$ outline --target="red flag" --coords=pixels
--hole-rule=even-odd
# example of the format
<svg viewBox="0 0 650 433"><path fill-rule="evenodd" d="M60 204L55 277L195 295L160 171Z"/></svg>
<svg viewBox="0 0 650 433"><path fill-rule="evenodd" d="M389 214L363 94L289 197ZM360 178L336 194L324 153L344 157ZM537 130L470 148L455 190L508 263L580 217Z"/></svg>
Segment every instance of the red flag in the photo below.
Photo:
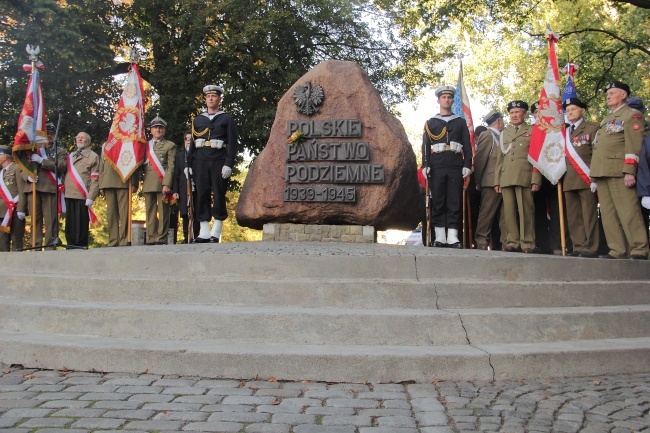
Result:
<svg viewBox="0 0 650 433"><path fill-rule="evenodd" d="M146 142L144 122L144 93L142 79L137 65L133 63L130 68L126 83L116 111L109 135L103 150L109 162L120 176L123 182L127 181L133 173L144 161L146 150Z"/></svg>
<svg viewBox="0 0 650 433"><path fill-rule="evenodd" d="M12 152L14 160L21 169L30 176L35 179L38 168L37 164L30 161L30 156L41 147L48 144L46 128L46 118L43 100L40 77L38 67L35 67L31 73L28 85L24 104L18 120L18 129L14 141Z"/></svg>
<svg viewBox="0 0 650 433"><path fill-rule="evenodd" d="M561 101L560 78L555 48L558 36L547 29L547 37L549 41L549 55L548 68L543 87L539 99L540 103L538 121L534 124L530 143L528 161L538 170L553 184L557 183L566 171L566 166L564 149L565 131L563 111Z"/></svg>
<svg viewBox="0 0 650 433"><path fill-rule="evenodd" d="M462 61L460 64L459 78L457 84L452 107L452 112L458 116L464 118L467 124L469 132L472 151L473 156L475 153L475 135L469 99L463 80L463 72Z"/></svg>

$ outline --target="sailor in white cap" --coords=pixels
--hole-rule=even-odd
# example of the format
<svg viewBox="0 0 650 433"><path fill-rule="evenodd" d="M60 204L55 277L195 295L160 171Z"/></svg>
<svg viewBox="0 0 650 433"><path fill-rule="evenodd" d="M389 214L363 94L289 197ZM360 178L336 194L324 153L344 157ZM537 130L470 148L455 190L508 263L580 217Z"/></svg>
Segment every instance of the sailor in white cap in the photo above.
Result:
<svg viewBox="0 0 650 433"><path fill-rule="evenodd" d="M188 165L193 171L193 176L196 187L196 216L200 226L199 233L193 242L202 243L218 243L220 239L223 221L227 218L226 199L228 180L231 175L238 149L238 138L236 125L232 116L221 110L221 104L224 91L221 87L214 85L206 85L203 89L207 110L194 118L192 124L192 137L188 157ZM210 229L210 222L214 217L214 221Z"/></svg>
<svg viewBox="0 0 650 433"><path fill-rule="evenodd" d="M440 113L430 119L425 123L422 148L422 155L424 172L428 177L432 195L431 212L431 225L434 229L435 239L433 246L442 247L463 248L457 235L462 223L462 197L463 179L471 174L472 153L468 126L464 119L452 113L451 109L456 89L450 86L442 86L435 92L440 108Z"/></svg>

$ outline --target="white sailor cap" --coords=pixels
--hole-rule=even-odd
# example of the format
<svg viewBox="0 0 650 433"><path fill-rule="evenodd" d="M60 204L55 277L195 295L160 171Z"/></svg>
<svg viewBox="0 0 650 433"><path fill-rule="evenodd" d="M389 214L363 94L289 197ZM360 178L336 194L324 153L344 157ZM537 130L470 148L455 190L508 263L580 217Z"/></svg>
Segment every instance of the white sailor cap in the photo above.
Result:
<svg viewBox="0 0 650 433"><path fill-rule="evenodd" d="M214 85L206 85L203 89L203 93L206 95L210 94L214 94L223 95L224 91L222 87Z"/></svg>
<svg viewBox="0 0 650 433"><path fill-rule="evenodd" d="M448 94L452 96L453 97L454 96L456 91L454 87L450 86L442 86L435 91L435 94L437 98L444 94Z"/></svg>

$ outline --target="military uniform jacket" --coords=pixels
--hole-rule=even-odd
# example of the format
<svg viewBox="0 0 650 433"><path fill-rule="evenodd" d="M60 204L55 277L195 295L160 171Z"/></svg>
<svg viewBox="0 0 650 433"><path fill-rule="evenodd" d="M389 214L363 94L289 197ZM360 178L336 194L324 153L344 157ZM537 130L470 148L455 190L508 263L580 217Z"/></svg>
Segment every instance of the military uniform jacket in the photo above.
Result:
<svg viewBox="0 0 650 433"><path fill-rule="evenodd" d="M221 112L214 116L212 120L208 117L207 112L203 112L193 120L193 126L192 137L188 159L188 163L191 167L194 159L211 160L225 160L224 165L233 168L235 159L238 149L238 136L236 126L233 118L227 113ZM223 140L224 146L220 149L210 147L209 140L212 139ZM206 140L206 145L200 148L195 147L195 140L200 138Z"/></svg>
<svg viewBox="0 0 650 433"><path fill-rule="evenodd" d="M625 105L608 115L602 120L593 145L592 159L590 169L592 178L603 177L622 177L626 174L631 174L636 176L637 166L643 140L645 123L643 116L640 112Z"/></svg>
<svg viewBox="0 0 650 433"><path fill-rule="evenodd" d="M163 180L161 181L153 167L151 161L146 161L143 168L144 176L142 190L143 193L161 193L163 184L171 189L173 178L174 164L177 147L173 142L162 139L154 143L153 150L165 171Z"/></svg>
<svg viewBox="0 0 650 433"><path fill-rule="evenodd" d="M72 153L72 161L75 168L84 183L88 192L87 198L94 201L97 197L99 193L99 156L88 147L80 151L76 151ZM72 199L85 199L82 193L77 187L74 182L70 170L66 168L66 173L64 181L65 189L65 197Z"/></svg>
<svg viewBox="0 0 650 433"><path fill-rule="evenodd" d="M499 150L499 137L495 131L488 128L488 130L483 132L478 138L477 149L474 158L474 172L476 184L481 188L488 187L494 187L497 153Z"/></svg>
<svg viewBox="0 0 650 433"><path fill-rule="evenodd" d="M17 206L16 211L25 213L26 211L27 203L25 195L25 182L21 175L21 171L15 163L12 163L5 168L2 173L4 182L8 190L13 197L19 196L19 200ZM0 220L6 215L7 207L3 199L0 197Z"/></svg>
<svg viewBox="0 0 650 433"><path fill-rule="evenodd" d="M187 180L184 171L186 167L186 153L184 149L176 154L175 159L172 188L172 193L179 194L179 200L177 201L179 208L180 215L188 215L187 202Z"/></svg>
<svg viewBox="0 0 650 433"><path fill-rule="evenodd" d="M515 186L530 187L534 184L541 185L541 175L537 170L533 171L533 167L528 160L528 155L532 129L530 125L524 124L520 124L517 132L514 125L510 125L502 131L501 138L497 151L497 158L495 176L495 186L506 187Z"/></svg>
<svg viewBox="0 0 650 433"><path fill-rule="evenodd" d="M597 123L587 121L583 119L570 136L571 142L576 152L588 167L590 166L592 157L592 144L599 127ZM590 187L580 176L568 159L566 161L567 171L563 179L563 189L566 191L587 189Z"/></svg>
<svg viewBox="0 0 650 433"><path fill-rule="evenodd" d="M55 194L57 191L57 187L51 180L45 170L49 170L53 178L55 169L55 165L54 161L55 157L54 145L45 149L48 159L43 159L37 172L37 177L36 188L37 192L41 192ZM67 152L59 146L57 151L58 157L58 163L56 169L60 178L62 177L66 169ZM32 184L27 181L27 175L23 173L23 180L25 180L25 193L32 193Z"/></svg>
<svg viewBox="0 0 650 433"><path fill-rule="evenodd" d="M130 179L123 183L119 174L111 164L103 151L103 146L100 158L99 173L99 190L108 189L127 189L130 183L137 179L137 169Z"/></svg>
<svg viewBox="0 0 650 433"><path fill-rule="evenodd" d="M436 168L470 168L472 161L472 153L469 132L466 121L462 118L456 115L442 116L438 114L426 122L423 138L422 150L423 158L422 162L424 167L431 167L434 172ZM459 143L462 147L462 152L447 151L432 153L431 148L437 144L442 144L449 146L453 143Z"/></svg>

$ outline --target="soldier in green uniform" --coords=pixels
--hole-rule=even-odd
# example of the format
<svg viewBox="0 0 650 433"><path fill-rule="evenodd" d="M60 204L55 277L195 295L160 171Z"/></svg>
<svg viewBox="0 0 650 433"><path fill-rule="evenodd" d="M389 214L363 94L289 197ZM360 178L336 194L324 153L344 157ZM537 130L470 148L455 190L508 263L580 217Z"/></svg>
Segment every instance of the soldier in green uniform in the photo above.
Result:
<svg viewBox="0 0 650 433"><path fill-rule="evenodd" d="M600 240L598 222L598 203L596 195L591 191L592 185L589 177L592 152L592 144L599 127L597 123L587 121L583 117L587 105L578 98L570 98L563 101L563 106L570 124L566 133L566 161L567 171L563 179L563 188L567 212L568 230L573 246L573 251L568 255L589 258L596 258Z"/></svg>
<svg viewBox="0 0 650 433"><path fill-rule="evenodd" d="M507 107L511 123L501 133L497 159L495 177L495 192L502 194L503 206L506 234L506 243L502 249L507 252L522 251L526 253L536 253L535 246L534 215L533 192L537 191L541 182L541 174L533 168L528 160L528 156L532 127L524 122L529 107L525 102L517 100L509 103Z"/></svg>
<svg viewBox="0 0 650 433"><path fill-rule="evenodd" d="M23 239L25 227L25 218L26 200L24 192L24 183L19 167L13 161L11 148L7 146L0 146L0 166L2 169L0 172L0 221L2 224L0 227L0 250L5 252L18 250L23 248Z"/></svg>
<svg viewBox="0 0 650 433"><path fill-rule="evenodd" d="M170 225L170 201L172 197L171 189L176 151L176 145L172 142L164 139L167 122L157 116L152 121L150 125L152 137L147 146L147 158L145 162L142 191L145 198L146 214L146 243L150 245L159 245L166 244Z"/></svg>
<svg viewBox="0 0 650 433"><path fill-rule="evenodd" d="M106 201L106 213L108 228L108 247L127 246L128 242L127 238L128 212L129 208L128 203L128 188L132 185L133 192L137 191L136 175L132 175L130 179L125 182L123 182L120 176L104 153L102 145L102 150L100 159L99 178L99 184L100 192L104 197Z"/></svg>
<svg viewBox="0 0 650 433"><path fill-rule="evenodd" d="M627 246L629 246L629 258L646 260L648 255L648 240L646 236L639 204L635 191L637 170L644 134L645 121L642 114L628 106L625 101L631 91L627 84L617 81L606 85L606 100L611 112L602 120L594 142L590 173L592 180L596 183L600 201L602 220L607 243L610 249L609 253L599 257L613 259L627 258Z"/></svg>
<svg viewBox="0 0 650 433"><path fill-rule="evenodd" d="M488 126L488 130L482 133L478 138L476 153L474 159L474 173L477 189L481 191L481 200L475 237L478 249L486 250L491 242L491 230L495 216L499 214L499 225L501 232L501 243L505 242L505 227L502 209L502 198L494 189L497 154L500 150L499 148L500 136L504 128L503 116L495 110L491 110L483 119Z"/></svg>

